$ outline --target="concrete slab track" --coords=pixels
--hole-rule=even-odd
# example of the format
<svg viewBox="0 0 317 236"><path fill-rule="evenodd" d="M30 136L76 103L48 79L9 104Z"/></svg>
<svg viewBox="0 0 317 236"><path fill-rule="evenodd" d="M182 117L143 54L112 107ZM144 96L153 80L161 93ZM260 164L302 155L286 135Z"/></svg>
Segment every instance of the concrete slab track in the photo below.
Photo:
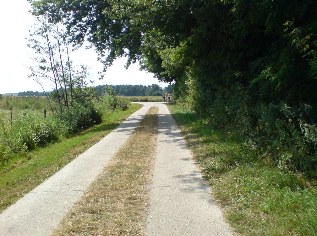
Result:
<svg viewBox="0 0 317 236"><path fill-rule="evenodd" d="M210 188L203 179L201 174L194 162L192 154L188 148L180 131L165 105L159 105L159 127L158 140L152 187L151 189L150 204L146 234L152 236L156 235L163 236L197 236L232 235L231 230L222 217L222 213L212 197Z"/></svg>
<svg viewBox="0 0 317 236"><path fill-rule="evenodd" d="M63 217L70 209L75 202L79 200L89 185L101 172L112 157L126 141L151 106L159 106L159 128L157 149L150 195L150 207L148 211L146 230L146 235L158 235L163 236L184 235L232 235L230 228L224 221L222 214L211 195L210 189L203 179L195 164L191 153L187 147L183 138L165 104L157 103L143 103L144 107L132 115L116 129L88 150L14 204L3 212L0 216L0 236L7 236L17 235L36 236L49 235L56 228Z"/></svg>
<svg viewBox="0 0 317 236"><path fill-rule="evenodd" d="M29 236L43 236L50 235L54 228L56 228L63 217L70 209L76 201L78 201L91 182L98 176L111 158L127 140L132 132L138 125L149 108L149 106L145 106L132 115L111 133L78 157L54 175L48 179L10 207L3 212L0 216L0 236L24 235Z"/></svg>

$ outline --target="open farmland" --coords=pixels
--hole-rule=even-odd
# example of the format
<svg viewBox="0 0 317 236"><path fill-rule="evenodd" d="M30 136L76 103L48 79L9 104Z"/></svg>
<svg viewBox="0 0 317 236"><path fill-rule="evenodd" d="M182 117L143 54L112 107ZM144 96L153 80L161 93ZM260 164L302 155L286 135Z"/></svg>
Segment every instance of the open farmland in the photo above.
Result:
<svg viewBox="0 0 317 236"><path fill-rule="evenodd" d="M52 102L46 97L17 97L5 96L0 99L0 110L10 110L11 108L15 110L42 110L46 109L48 110L52 108L52 109L56 109L56 105Z"/></svg>
<svg viewBox="0 0 317 236"><path fill-rule="evenodd" d="M162 96L123 96L128 99L132 102L163 102L164 100Z"/></svg>

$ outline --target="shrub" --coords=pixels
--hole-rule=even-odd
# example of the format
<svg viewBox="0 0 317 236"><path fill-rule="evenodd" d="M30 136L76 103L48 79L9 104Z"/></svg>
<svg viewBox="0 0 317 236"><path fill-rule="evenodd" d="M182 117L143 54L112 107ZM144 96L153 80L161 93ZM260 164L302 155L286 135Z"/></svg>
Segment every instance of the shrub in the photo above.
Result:
<svg viewBox="0 0 317 236"><path fill-rule="evenodd" d="M32 114L19 115L14 121L11 129L10 130L11 147L14 152L20 152L26 150L31 150L37 147L41 147L47 144L55 141L59 139L60 133L58 123L51 118L43 118L42 115L38 115L35 113L30 113Z"/></svg>
<svg viewBox="0 0 317 236"><path fill-rule="evenodd" d="M250 111L251 109L250 103L250 99L246 92L242 88L238 86L234 86L226 91L219 91L215 93L215 97L213 101L209 106L209 110L208 115L211 122L215 127L228 130L236 130L244 137L250 134L252 128L251 126L252 124Z"/></svg>
<svg viewBox="0 0 317 236"><path fill-rule="evenodd" d="M128 99L121 97L117 97L117 107L118 107L122 110L124 111L128 109L130 101Z"/></svg>
<svg viewBox="0 0 317 236"><path fill-rule="evenodd" d="M263 155L270 156L277 165L281 167L288 167L306 172L310 175L316 175L316 169L317 164L316 153L317 153L315 136L317 131L313 128L309 129L316 126L310 125L305 122L304 123L306 110L302 108L292 108L284 104L271 104L267 105L261 104L255 108L258 118L254 133L254 140Z"/></svg>
<svg viewBox="0 0 317 236"><path fill-rule="evenodd" d="M15 153L24 154L38 147L42 147L47 145L71 134L78 132L95 124L101 123L101 112L97 111L92 104L76 104L76 106L67 109L62 113L60 113L44 118L42 112L36 112L15 114L13 121L11 126L8 118L2 117L5 113L2 116L0 112L0 164L7 162Z"/></svg>
<svg viewBox="0 0 317 236"><path fill-rule="evenodd" d="M102 119L102 117L101 113L96 110L92 105L86 105L88 106L80 105L79 104L75 106L67 109L62 113L57 113L59 114L55 115L55 119L60 120L65 130L66 128L66 134L73 134L78 132L86 128L93 126L93 125L101 123Z"/></svg>
<svg viewBox="0 0 317 236"><path fill-rule="evenodd" d="M117 96L113 95L109 95L104 98L104 102L108 108L112 110L119 109L123 110L123 111L127 110L130 102L127 98Z"/></svg>
<svg viewBox="0 0 317 236"><path fill-rule="evenodd" d="M8 161L9 157L8 152L9 154L9 151L7 147L2 143L0 143L0 165Z"/></svg>
<svg viewBox="0 0 317 236"><path fill-rule="evenodd" d="M0 164L1 164L5 163L8 159L9 157L8 153L10 152L8 142L8 128L7 130L8 125L3 118L3 117L0 116Z"/></svg>
<svg viewBox="0 0 317 236"><path fill-rule="evenodd" d="M187 101L188 106L201 116L207 118L212 127L216 129L224 129L233 133L246 143L246 145L252 149L256 150L260 157L270 161L281 168L305 172L309 176L317 176L316 168L317 166L317 126L309 118L313 117L310 113L309 106L297 107L291 107L284 103L266 103L262 101L252 101L246 90L237 85L232 85L226 90L219 90L213 93L213 99L208 99L208 101L202 101L206 95L195 92L196 87L189 84L194 92L188 92L193 99Z"/></svg>

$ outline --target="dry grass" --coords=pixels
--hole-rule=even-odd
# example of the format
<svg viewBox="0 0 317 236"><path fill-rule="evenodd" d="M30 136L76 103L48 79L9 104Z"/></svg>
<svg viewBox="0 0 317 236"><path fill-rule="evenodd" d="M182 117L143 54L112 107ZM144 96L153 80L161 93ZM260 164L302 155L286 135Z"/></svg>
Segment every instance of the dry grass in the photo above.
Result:
<svg viewBox="0 0 317 236"><path fill-rule="evenodd" d="M73 208L69 214L65 217L58 230L54 231L54 235L144 235L144 226L147 206L149 201L149 184L151 180L151 173L154 160L154 155L156 143L157 123L157 108L152 107L149 111L140 125L132 135L127 142L119 151L102 173L92 184L84 196Z"/></svg>

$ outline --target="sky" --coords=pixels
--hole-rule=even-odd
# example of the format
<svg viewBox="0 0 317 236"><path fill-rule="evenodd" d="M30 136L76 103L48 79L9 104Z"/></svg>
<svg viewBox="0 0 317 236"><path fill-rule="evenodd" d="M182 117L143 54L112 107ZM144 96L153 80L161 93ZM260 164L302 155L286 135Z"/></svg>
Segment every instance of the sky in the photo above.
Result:
<svg viewBox="0 0 317 236"><path fill-rule="evenodd" d="M9 0L0 2L0 85L0 94L11 93L15 93L25 91L44 91L33 79L28 77L30 73L29 67L34 63L31 50L27 46L27 37L29 37L29 31L34 21L33 16L29 13L30 5L26 0ZM107 71L103 81L98 81L98 71L102 71L102 64L98 62L96 53L91 49L81 49L73 55L73 61L77 64L83 64L88 66L91 79L95 81L94 85L105 84L111 85L128 84L138 85L140 84L145 85L158 84L163 87L168 85L164 83L160 83L151 73L139 70L139 64L132 64L127 71L124 67L126 60L125 58L121 58L115 61L111 67ZM44 84L44 90L49 91L53 88L51 84Z"/></svg>

